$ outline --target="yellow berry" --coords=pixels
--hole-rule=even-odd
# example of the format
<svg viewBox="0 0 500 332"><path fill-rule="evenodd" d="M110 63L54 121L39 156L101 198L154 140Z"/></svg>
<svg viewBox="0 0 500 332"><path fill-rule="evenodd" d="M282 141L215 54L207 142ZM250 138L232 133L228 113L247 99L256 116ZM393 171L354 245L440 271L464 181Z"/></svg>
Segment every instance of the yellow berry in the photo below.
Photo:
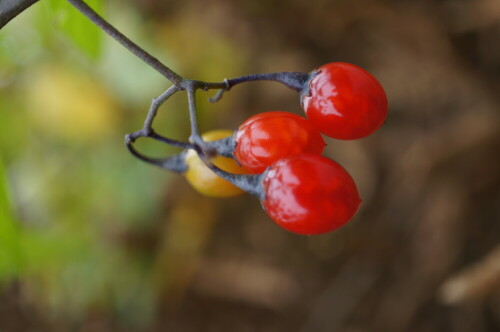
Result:
<svg viewBox="0 0 500 332"><path fill-rule="evenodd" d="M190 149L186 155L186 164L188 165L188 169L185 174L187 181L199 192L207 196L216 197L229 197L241 194L243 191L227 181L221 178L214 173L204 164L195 151ZM221 156L217 156L212 159L213 164L223 170L231 173L240 174L244 174L248 173L245 169L239 166L233 159ZM202 135L202 138L206 141L213 141L231 136L233 132L229 130L213 130Z"/></svg>

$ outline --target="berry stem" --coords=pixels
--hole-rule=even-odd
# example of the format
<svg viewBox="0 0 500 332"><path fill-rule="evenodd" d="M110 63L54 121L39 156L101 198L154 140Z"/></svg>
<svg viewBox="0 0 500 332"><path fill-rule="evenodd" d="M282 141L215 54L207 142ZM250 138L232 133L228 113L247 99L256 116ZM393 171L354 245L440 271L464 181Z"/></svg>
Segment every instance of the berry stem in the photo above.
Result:
<svg viewBox="0 0 500 332"><path fill-rule="evenodd" d="M277 72L275 73L264 73L248 75L236 78L224 80L225 87L219 90L215 96L210 99L211 102L216 102L222 98L224 92L230 90L234 86L241 83L253 81L273 81L281 83L290 88L300 93L303 89L305 85L310 79L310 74L306 73L298 72Z"/></svg>
<svg viewBox="0 0 500 332"><path fill-rule="evenodd" d="M188 99L189 114L190 118L191 132L190 139L189 137L190 142L198 146L203 150L205 143L199 133L199 128L197 118L196 94L196 86L194 81L186 81L187 85L186 88Z"/></svg>
<svg viewBox="0 0 500 332"><path fill-rule="evenodd" d="M186 150L180 153L166 158L154 158L148 157L138 152L133 146L134 140L127 135L126 140L126 145L129 151L137 158L146 162L171 171L178 173L183 173L187 170L187 166L185 162L185 156Z"/></svg>
<svg viewBox="0 0 500 332"><path fill-rule="evenodd" d="M223 170L216 166L202 154L198 152L199 156L204 162L215 174L239 188L248 193L255 196L261 200L265 199L264 194L264 190L262 184L262 180L266 173L258 174L235 174L227 172Z"/></svg>
<svg viewBox="0 0 500 332"><path fill-rule="evenodd" d="M190 143L175 140L162 136L153 131L146 136L156 140L173 146L183 148L185 149L194 148L194 145Z"/></svg>
<svg viewBox="0 0 500 332"><path fill-rule="evenodd" d="M233 136L230 136L225 138L213 141L207 142L204 143L212 150L214 150L218 152L216 153L225 157L232 158L234 159L233 152L235 148L235 142Z"/></svg>
<svg viewBox="0 0 500 332"><path fill-rule="evenodd" d="M234 86L241 83L245 82L254 81L274 81L279 82L296 91L301 91L304 84L310 76L306 73L296 72L278 72L276 73L264 73L248 75L236 78L226 80L227 84L228 90Z"/></svg>
<svg viewBox="0 0 500 332"><path fill-rule="evenodd" d="M194 148L193 144L186 142L179 141L172 139L164 137L158 134L151 129L147 130L142 129L125 135L125 140L126 144L130 143L134 143L138 138L143 137L149 137L169 145L182 148Z"/></svg>

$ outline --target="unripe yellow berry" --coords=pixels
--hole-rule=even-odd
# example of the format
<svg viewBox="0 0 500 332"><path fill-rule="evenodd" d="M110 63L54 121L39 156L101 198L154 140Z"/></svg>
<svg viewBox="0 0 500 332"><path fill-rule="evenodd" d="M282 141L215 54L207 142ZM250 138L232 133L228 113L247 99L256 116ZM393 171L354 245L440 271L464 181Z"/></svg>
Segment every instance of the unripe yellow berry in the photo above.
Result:
<svg viewBox="0 0 500 332"><path fill-rule="evenodd" d="M241 194L242 190L218 176L207 167L194 150L191 149L187 152L185 161L188 166L185 176L190 185L195 189L202 194L212 197L229 197ZM248 173L245 169L239 166L233 159L221 156L216 156L211 160L213 164L221 169L230 173L240 174L244 174ZM231 136L233 132L229 130L214 130L201 135L205 141L213 141Z"/></svg>

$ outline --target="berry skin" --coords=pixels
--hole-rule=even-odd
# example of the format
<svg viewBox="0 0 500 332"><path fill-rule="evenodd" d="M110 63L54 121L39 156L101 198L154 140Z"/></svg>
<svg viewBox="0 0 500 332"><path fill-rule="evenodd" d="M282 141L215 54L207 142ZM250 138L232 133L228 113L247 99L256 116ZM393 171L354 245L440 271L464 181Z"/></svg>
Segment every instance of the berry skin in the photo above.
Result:
<svg viewBox="0 0 500 332"><path fill-rule="evenodd" d="M187 151L185 159L188 169L185 174L186 179L191 185L195 189L202 194L212 197L229 197L238 195L243 193L243 191L237 187L213 173L203 162L194 150L191 149ZM249 173L244 169L237 165L235 161L226 157L218 156L212 159L212 163L223 170L231 173L240 174ZM221 139L232 135L234 133L229 130L214 130L203 134L202 137L205 141L211 141Z"/></svg>
<svg viewBox="0 0 500 332"><path fill-rule="evenodd" d="M361 202L356 185L347 171L334 161L320 155L306 154L300 154L279 161L268 169L262 182L265 195L262 203L269 216L280 226L291 232L304 235L322 234L336 229L348 222L356 212Z"/></svg>
<svg viewBox="0 0 500 332"><path fill-rule="evenodd" d="M239 127L234 136L236 145L233 154L237 161L245 168L253 173L261 173L269 166L281 159L293 155L303 153L321 154L325 146L325 143L319 131L311 122L304 118L294 114L280 111L271 111L258 114L253 116L248 119Z"/></svg>
<svg viewBox="0 0 500 332"><path fill-rule="evenodd" d="M362 138L371 134L383 124L387 115L388 107L387 97L380 83L369 73L363 69L351 64L338 62L327 64L317 69L319 73L310 80L309 85L302 91L302 106L309 120L313 122L322 133L333 138L348 140Z"/></svg>

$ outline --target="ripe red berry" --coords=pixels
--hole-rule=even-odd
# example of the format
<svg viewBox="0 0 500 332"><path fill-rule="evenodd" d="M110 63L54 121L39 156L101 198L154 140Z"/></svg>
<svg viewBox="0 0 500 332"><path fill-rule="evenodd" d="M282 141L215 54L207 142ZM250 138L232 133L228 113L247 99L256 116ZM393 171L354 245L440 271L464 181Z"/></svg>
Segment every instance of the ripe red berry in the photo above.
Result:
<svg viewBox="0 0 500 332"><path fill-rule="evenodd" d="M303 153L321 154L325 146L325 143L319 131L311 122L304 118L294 114L280 111L272 111L258 114L253 116L248 119L239 127L234 136L236 145L233 153L237 161L245 168L251 172L256 173L261 173L269 166L281 159L293 155Z"/></svg>
<svg viewBox="0 0 500 332"><path fill-rule="evenodd" d="M302 105L308 118L317 126L320 131L331 137L339 139L358 139L369 135L379 128L385 120L388 106L386 94L378 81L369 73L363 69L351 64L338 62L327 64L317 69L318 73L310 80L309 85L303 90Z"/></svg>
<svg viewBox="0 0 500 332"><path fill-rule="evenodd" d="M264 191L263 205L270 217L280 226L292 232L305 235L320 234L331 231L347 223L353 216L357 210L361 201L354 181L344 168L332 160L320 155L306 154L300 154L279 161L268 169L262 182Z"/></svg>

